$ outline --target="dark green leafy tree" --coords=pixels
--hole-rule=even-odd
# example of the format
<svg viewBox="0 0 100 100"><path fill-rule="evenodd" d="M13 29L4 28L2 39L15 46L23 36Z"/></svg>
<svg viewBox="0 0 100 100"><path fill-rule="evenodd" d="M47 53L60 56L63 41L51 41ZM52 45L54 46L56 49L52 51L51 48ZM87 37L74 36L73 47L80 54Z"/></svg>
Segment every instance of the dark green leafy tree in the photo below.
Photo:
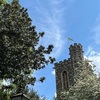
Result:
<svg viewBox="0 0 100 100"><path fill-rule="evenodd" d="M31 76L34 70L38 70L43 68L49 63L53 63L53 62L55 59L51 57L46 58L45 55L49 55L52 51L53 47L53 45L49 45L46 49L43 45L38 45L40 38L43 37L44 33L45 32L37 33L35 29L35 26L32 25L32 21L27 12L27 9L26 9L19 4L18 0L14 0L10 3L5 3L4 1L6 0L1 0L0 3L0 79L3 80L3 79L8 80L9 78L10 83L15 84L16 86L16 90L12 90L14 93L19 91L20 89L24 90L26 86L30 84L33 85L36 80L36 78ZM42 77L44 78L40 78L40 81L43 82L43 80L46 78ZM1 2L2 1L4 2Z"/></svg>
<svg viewBox="0 0 100 100"><path fill-rule="evenodd" d="M10 98L11 92L8 88L7 86L6 89L2 88L1 90L0 88L0 100L10 100Z"/></svg>
<svg viewBox="0 0 100 100"><path fill-rule="evenodd" d="M82 64L82 66L80 65L81 68L83 66L82 70L79 74L79 76L74 77L76 78L76 82L75 82L74 86L73 86L69 89L70 90L66 92L62 92L57 100L100 100L100 75L96 75L93 70L92 65L91 67L87 61L86 60L84 67Z"/></svg>

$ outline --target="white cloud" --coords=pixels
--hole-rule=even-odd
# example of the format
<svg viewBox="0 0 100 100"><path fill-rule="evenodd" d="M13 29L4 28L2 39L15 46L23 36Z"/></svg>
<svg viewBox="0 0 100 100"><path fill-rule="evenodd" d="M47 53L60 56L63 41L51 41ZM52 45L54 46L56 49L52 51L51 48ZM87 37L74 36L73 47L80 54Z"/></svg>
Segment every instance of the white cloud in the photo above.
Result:
<svg viewBox="0 0 100 100"><path fill-rule="evenodd" d="M87 52L85 54L87 57L88 55L92 50L93 48L90 46L88 46Z"/></svg>
<svg viewBox="0 0 100 100"><path fill-rule="evenodd" d="M65 1L66 0L48 0L45 2L46 4L44 5L44 2L40 1L42 0L36 0L37 2L37 4L34 10L35 11L34 14L38 15L35 19L35 17L33 18L35 23L36 23L37 29L39 31L43 31L47 34L45 34L43 39L41 39L40 44L42 44L46 46L50 44L53 44L54 45L54 49L51 55L57 58L59 56L60 56L61 53L65 44L66 42L67 44L67 40L65 36L64 36L66 32L66 29L63 28L64 20L65 20L63 14L64 16L65 10L66 12L66 7L67 7L75 0L67 0L66 3L68 5L64 6L63 5Z"/></svg>
<svg viewBox="0 0 100 100"><path fill-rule="evenodd" d="M93 61L93 62L96 66L96 71L98 72L100 69L100 52L95 51L92 47L91 48L89 45L88 50L86 54L87 58ZM98 18L97 16L96 21L92 31L93 32L92 35L93 33L93 38L95 43L96 44L94 45L99 47L100 43L100 13L99 11ZM98 48L97 47L97 49L98 49Z"/></svg>
<svg viewBox="0 0 100 100"><path fill-rule="evenodd" d="M96 67L95 69L97 73L100 72L100 52L98 52L94 50L92 49L94 48L89 47L87 52L89 53L86 53L86 58L93 61L93 64L97 66ZM90 48L91 48L91 49L90 50Z"/></svg>
<svg viewBox="0 0 100 100"><path fill-rule="evenodd" d="M55 97L57 97L57 93L55 93Z"/></svg>
<svg viewBox="0 0 100 100"><path fill-rule="evenodd" d="M96 17L96 22L94 28L93 26L94 39L96 44L100 44L100 14L99 12L97 19Z"/></svg>
<svg viewBox="0 0 100 100"><path fill-rule="evenodd" d="M95 34L95 40L96 44L100 44L100 23L98 24L94 27L93 31Z"/></svg>
<svg viewBox="0 0 100 100"><path fill-rule="evenodd" d="M54 71L53 69L52 74L55 75L55 70Z"/></svg>

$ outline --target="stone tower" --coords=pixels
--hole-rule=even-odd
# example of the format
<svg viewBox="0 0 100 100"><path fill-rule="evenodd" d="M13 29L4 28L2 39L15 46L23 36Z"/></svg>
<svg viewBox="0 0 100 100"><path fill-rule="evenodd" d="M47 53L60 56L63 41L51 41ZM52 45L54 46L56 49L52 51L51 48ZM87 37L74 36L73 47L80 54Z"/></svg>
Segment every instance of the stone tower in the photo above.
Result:
<svg viewBox="0 0 100 100"><path fill-rule="evenodd" d="M55 63L55 67L56 79L56 83L57 97L61 91L68 91L68 90L70 87L71 86L74 84L74 76L76 72L75 69L76 68L80 69L78 64L76 63L78 62L83 63L84 58L83 55L82 45L80 44L74 43L74 45L70 45L69 50L70 59L69 57L68 60L60 61L59 63Z"/></svg>

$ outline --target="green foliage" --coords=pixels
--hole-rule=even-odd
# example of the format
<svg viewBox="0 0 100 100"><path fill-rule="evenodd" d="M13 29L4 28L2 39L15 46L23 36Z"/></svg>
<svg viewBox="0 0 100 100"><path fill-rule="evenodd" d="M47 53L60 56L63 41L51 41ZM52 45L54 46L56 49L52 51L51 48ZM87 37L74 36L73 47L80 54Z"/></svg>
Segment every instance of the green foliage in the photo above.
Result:
<svg viewBox="0 0 100 100"><path fill-rule="evenodd" d="M31 89L28 87L26 87L24 93L26 96L30 98L30 100L45 100L47 99L43 96L40 96L35 90Z"/></svg>
<svg viewBox="0 0 100 100"><path fill-rule="evenodd" d="M29 91L25 94L31 99L29 100L45 100L47 99L43 96L39 96L41 95L37 94L37 92L32 89L31 90L27 90Z"/></svg>
<svg viewBox="0 0 100 100"><path fill-rule="evenodd" d="M11 0L0 0L0 4L4 4L4 5L8 3L10 3Z"/></svg>
<svg viewBox="0 0 100 100"><path fill-rule="evenodd" d="M26 9L23 7L21 7L18 1L19 0L14 0L10 3L5 3L5 1L1 2L0 5L0 78L3 79L9 79L11 84L15 84L10 87L10 88L14 86L15 87L16 87L14 91L12 92L18 92L20 89L24 90L26 86L30 84L33 85L36 80L36 78L31 76L34 70L38 70L43 68L49 63L53 63L53 62L55 59L51 57L45 58L45 55L49 55L52 51L53 47L53 45L50 45L46 48L42 45L39 46L38 44L41 37L43 37L44 33L45 32L38 33L36 32L35 27L36 26L32 26L32 20L30 19ZM41 78L40 81L43 82L43 80L46 78Z"/></svg>
<svg viewBox="0 0 100 100"><path fill-rule="evenodd" d="M6 88L5 90L4 87L1 89L0 90L0 100L10 100L11 91L10 90Z"/></svg>
<svg viewBox="0 0 100 100"><path fill-rule="evenodd" d="M73 86L68 90L70 91L64 92L62 92L59 97L58 100L100 100L100 76L97 76L93 71L92 67L86 62L85 61L85 65L84 65L82 70L79 74L79 77L74 77L76 78L76 82L75 82L74 86ZM82 66L81 64L80 68Z"/></svg>

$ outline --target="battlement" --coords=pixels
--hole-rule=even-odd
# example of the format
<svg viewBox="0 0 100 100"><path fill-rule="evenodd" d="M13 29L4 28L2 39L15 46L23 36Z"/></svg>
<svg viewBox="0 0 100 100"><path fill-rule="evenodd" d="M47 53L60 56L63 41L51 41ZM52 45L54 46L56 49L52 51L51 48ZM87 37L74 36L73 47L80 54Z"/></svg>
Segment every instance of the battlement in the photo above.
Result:
<svg viewBox="0 0 100 100"><path fill-rule="evenodd" d="M74 43L74 45L70 45L69 50L74 50L78 49L82 50L82 45L80 43L76 44L78 43Z"/></svg>
<svg viewBox="0 0 100 100"><path fill-rule="evenodd" d="M72 45L70 45L69 50L70 59L69 57L67 61L65 58L65 60L57 62L56 64L55 62L55 69L56 67L56 66L60 66L66 63L67 65L68 63L68 65L72 63L72 59L74 56L74 59L81 60L83 57L82 45L79 43L75 43Z"/></svg>

